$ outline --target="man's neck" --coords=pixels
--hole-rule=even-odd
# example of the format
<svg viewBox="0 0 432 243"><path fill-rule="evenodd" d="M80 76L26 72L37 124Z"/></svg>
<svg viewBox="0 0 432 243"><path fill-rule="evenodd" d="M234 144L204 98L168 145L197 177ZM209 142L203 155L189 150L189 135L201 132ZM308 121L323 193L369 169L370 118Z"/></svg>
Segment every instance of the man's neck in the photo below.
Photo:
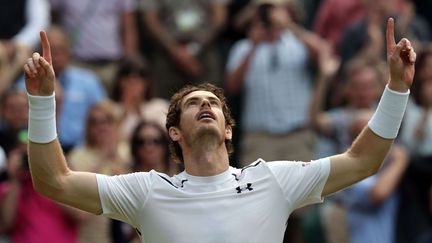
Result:
<svg viewBox="0 0 432 243"><path fill-rule="evenodd" d="M219 174L225 171L229 168L229 163L228 154L224 144L216 149L205 149L204 146L198 149L187 151L187 150L183 153L185 169L188 174L196 176L211 176Z"/></svg>

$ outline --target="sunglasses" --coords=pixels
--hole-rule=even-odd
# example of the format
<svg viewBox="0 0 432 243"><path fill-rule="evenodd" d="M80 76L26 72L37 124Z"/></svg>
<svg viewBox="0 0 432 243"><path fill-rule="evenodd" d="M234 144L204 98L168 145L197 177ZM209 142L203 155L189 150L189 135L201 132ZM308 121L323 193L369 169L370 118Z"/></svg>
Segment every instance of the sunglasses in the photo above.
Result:
<svg viewBox="0 0 432 243"><path fill-rule="evenodd" d="M137 145L141 146L144 145L148 145L146 146L153 145L160 145L164 144L164 140L161 138L141 138L137 139Z"/></svg>
<svg viewBox="0 0 432 243"><path fill-rule="evenodd" d="M89 119L89 123L92 125L94 125L109 124L113 123L114 120L110 117L106 116L108 117L92 117Z"/></svg>

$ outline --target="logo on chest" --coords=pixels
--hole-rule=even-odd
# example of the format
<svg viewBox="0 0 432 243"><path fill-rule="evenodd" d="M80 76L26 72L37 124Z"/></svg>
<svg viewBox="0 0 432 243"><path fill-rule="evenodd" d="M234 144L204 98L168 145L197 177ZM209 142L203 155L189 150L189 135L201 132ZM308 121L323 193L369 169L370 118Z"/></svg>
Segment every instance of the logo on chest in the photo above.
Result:
<svg viewBox="0 0 432 243"><path fill-rule="evenodd" d="M252 185L252 183L248 183L244 186L239 186L235 188L238 194L242 193L244 191L251 191L253 190Z"/></svg>

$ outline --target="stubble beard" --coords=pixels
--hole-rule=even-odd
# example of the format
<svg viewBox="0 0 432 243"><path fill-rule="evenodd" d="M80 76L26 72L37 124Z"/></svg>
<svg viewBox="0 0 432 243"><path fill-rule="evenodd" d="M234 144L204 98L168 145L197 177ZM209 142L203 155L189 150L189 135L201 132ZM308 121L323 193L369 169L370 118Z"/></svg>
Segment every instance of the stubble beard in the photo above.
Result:
<svg viewBox="0 0 432 243"><path fill-rule="evenodd" d="M208 126L206 127L202 127L197 130L195 134L186 139L186 143L191 147L205 147L206 149L210 149L210 148L219 146L220 144L224 142L224 140L219 132L215 127Z"/></svg>

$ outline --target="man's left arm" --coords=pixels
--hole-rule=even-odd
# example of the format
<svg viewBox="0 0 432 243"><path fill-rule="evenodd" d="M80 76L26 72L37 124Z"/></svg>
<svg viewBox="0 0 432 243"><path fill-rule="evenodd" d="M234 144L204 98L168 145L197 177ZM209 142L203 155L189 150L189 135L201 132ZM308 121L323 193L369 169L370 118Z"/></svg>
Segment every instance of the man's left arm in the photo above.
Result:
<svg viewBox="0 0 432 243"><path fill-rule="evenodd" d="M376 112L367 126L363 130L353 143L350 149L344 153L330 157L331 163L330 174L321 196L325 196L338 191L355 183L377 172L381 166L383 161L392 145L402 120L414 74L414 66L416 55L409 41L404 38L396 44L394 37L394 20L390 18L387 24L387 60L390 72L390 79Z"/></svg>

